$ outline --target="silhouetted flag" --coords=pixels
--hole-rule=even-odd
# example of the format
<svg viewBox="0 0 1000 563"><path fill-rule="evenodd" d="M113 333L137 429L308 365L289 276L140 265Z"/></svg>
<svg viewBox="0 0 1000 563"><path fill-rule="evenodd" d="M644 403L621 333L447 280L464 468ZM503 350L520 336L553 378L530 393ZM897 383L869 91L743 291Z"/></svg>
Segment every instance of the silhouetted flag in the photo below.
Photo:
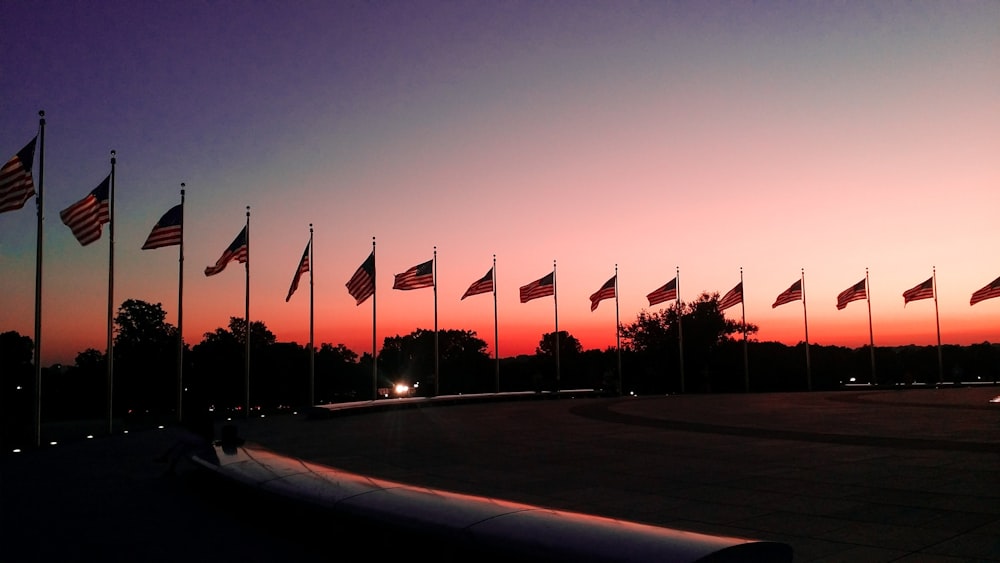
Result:
<svg viewBox="0 0 1000 563"><path fill-rule="evenodd" d="M994 280L994 281L973 293L970 302L970 306L987 299L998 297L1000 297L1000 277Z"/></svg>
<svg viewBox="0 0 1000 563"><path fill-rule="evenodd" d="M600 301L604 299L616 297L616 275L611 278L596 292L590 296L591 306L591 311L596 310Z"/></svg>
<svg viewBox="0 0 1000 563"><path fill-rule="evenodd" d="M289 300L298 287L301 276L310 270L309 252L310 248L310 243L307 244L291 283L291 285L285 300L287 303Z"/></svg>
<svg viewBox="0 0 1000 563"><path fill-rule="evenodd" d="M183 204L177 204L165 213L153 227L141 249L154 249L167 246L177 245L181 244L182 238Z"/></svg>
<svg viewBox="0 0 1000 563"><path fill-rule="evenodd" d="M677 293L676 289L677 279L675 278L661 287L648 294L647 297L650 306L670 300L677 299Z"/></svg>
<svg viewBox="0 0 1000 563"><path fill-rule="evenodd" d="M743 285L741 281L731 290L722 297L719 302L719 312L723 311L728 308L743 301Z"/></svg>
<svg viewBox="0 0 1000 563"><path fill-rule="evenodd" d="M222 272L230 261L235 260L241 263L247 263L248 254L248 249L246 233L246 227L244 227L239 234L221 255L214 266L206 267L204 272L206 276L211 276Z"/></svg>
<svg viewBox="0 0 1000 563"><path fill-rule="evenodd" d="M772 308L794 301L802 299L802 295L801 280L797 280L786 290L777 296L776 301L772 304Z"/></svg>
<svg viewBox="0 0 1000 563"><path fill-rule="evenodd" d="M428 287L433 287L434 283L433 260L429 260L411 268L400 274L395 274L393 289L406 290L410 290Z"/></svg>
<svg viewBox="0 0 1000 563"><path fill-rule="evenodd" d="M934 297L933 281L933 277L912 288L903 292L904 306L911 301L925 299Z"/></svg>
<svg viewBox="0 0 1000 563"><path fill-rule="evenodd" d="M0 170L0 213L20 209L35 193L31 171L33 163L37 137L36 136L16 154L8 160Z"/></svg>
<svg viewBox="0 0 1000 563"><path fill-rule="evenodd" d="M862 280L838 294L837 301L837 309L839 310L845 308L848 303L854 301L864 299L867 297L866 286L866 280L862 278Z"/></svg>
<svg viewBox="0 0 1000 563"><path fill-rule="evenodd" d="M493 273L493 268L491 268L482 278L472 283L463 295L460 300L464 300L466 297L483 293L492 292L494 288Z"/></svg>
<svg viewBox="0 0 1000 563"><path fill-rule="evenodd" d="M520 302L525 303L533 299L547 296L554 295L554 272L519 288L520 296Z"/></svg>
<svg viewBox="0 0 1000 563"><path fill-rule="evenodd" d="M109 200L110 182L110 174L98 186L82 199L60 212L60 217L63 223L70 228L74 235L81 245L85 246L101 238L103 224L110 222Z"/></svg>
<svg viewBox="0 0 1000 563"><path fill-rule="evenodd" d="M346 285L350 295L356 299L356 304L359 305L364 302L367 298L373 295L375 291L375 255L373 250L369 257L360 266Z"/></svg>

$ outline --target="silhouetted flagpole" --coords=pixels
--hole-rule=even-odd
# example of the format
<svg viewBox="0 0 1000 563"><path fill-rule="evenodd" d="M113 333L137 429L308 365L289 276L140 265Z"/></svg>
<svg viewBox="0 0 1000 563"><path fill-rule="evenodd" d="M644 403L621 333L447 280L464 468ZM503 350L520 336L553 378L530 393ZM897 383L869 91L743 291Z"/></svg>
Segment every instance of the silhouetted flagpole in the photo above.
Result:
<svg viewBox="0 0 1000 563"><path fill-rule="evenodd" d="M246 254L247 252L245 267L245 395L245 417L249 419L250 413L250 335L250 241L250 206L246 206Z"/></svg>
<svg viewBox="0 0 1000 563"><path fill-rule="evenodd" d="M37 229L36 233L36 268L35 293L34 353L35 383L34 419L35 446L40 447L41 435L40 427L41 417L41 324L42 284L43 234L43 196L44 174L44 132L46 123L44 110L39 110L39 140L40 144L39 157L39 179L36 200Z"/></svg>
<svg viewBox="0 0 1000 563"><path fill-rule="evenodd" d="M494 253L493 258L493 266L492 270L493 282L494 321L494 349L496 362L495 363L495 378L496 392L500 393L500 361L498 347L498 327L497 304L496 262L496 256Z"/></svg>
<svg viewBox="0 0 1000 563"><path fill-rule="evenodd" d="M869 325L870 337L871 363L871 368L872 372L871 383L872 385L876 384L875 357L872 323L871 306L871 296L868 267L866 269L866 295L868 306Z"/></svg>
<svg viewBox="0 0 1000 563"><path fill-rule="evenodd" d="M181 226L179 250L178 305L178 330L177 363L178 394L177 399L177 416L178 422L183 422L183 393L184 389L183 384L183 276L184 254L184 232L186 228L184 222L185 183L181 182L181 215L180 222Z"/></svg>
<svg viewBox="0 0 1000 563"><path fill-rule="evenodd" d="M801 271L801 280L800 285L802 296L805 331L805 346L806 360L807 382L807 390L811 390L811 375L810 354L809 345L808 326L806 306L806 297L804 277L804 267Z"/></svg>
<svg viewBox="0 0 1000 563"><path fill-rule="evenodd" d="M745 287L743 284L743 270L741 266L740 271L741 304L743 331L743 345L744 367L745 391L750 392L749 382L748 355L747 346L747 333L745 315Z"/></svg>
<svg viewBox="0 0 1000 563"><path fill-rule="evenodd" d="M433 282L434 304L434 360L435 396L440 395L439 379L440 381L439 360L439 346L438 323L437 294L438 281L437 276L437 252L435 245L433 255L432 274Z"/></svg>
<svg viewBox="0 0 1000 563"><path fill-rule="evenodd" d="M616 395L621 395L622 385L622 369L621 358L620 335L619 297L618 282L617 278L618 270L618 266L616 263L615 268L615 293L616 315L615 319L616 345L617 367L617 374Z"/></svg>
<svg viewBox="0 0 1000 563"><path fill-rule="evenodd" d="M377 367L376 344L376 303L377 285L374 278L375 274L373 271L373 278L372 282L373 286L372 295L372 313L373 317L372 324L372 388L373 392L372 397L374 401L378 398L377 391ZM373 235L372 240L373 251L372 249L373 269L375 269L375 238Z"/></svg>
<svg viewBox="0 0 1000 563"><path fill-rule="evenodd" d="M315 352L314 329L314 293L313 278L314 262L313 233L313 224L310 222L309 257L309 285L310 289L309 328L309 406L315 405Z"/></svg>
<svg viewBox="0 0 1000 563"><path fill-rule="evenodd" d="M114 289L114 233L115 217L114 208L116 151L111 149L111 169L109 193L109 265L108 288L107 319L107 377L108 383L107 387L108 397L108 434L113 433L113 357L113 323Z"/></svg>
<svg viewBox="0 0 1000 563"><path fill-rule="evenodd" d="M559 340L558 317L557 292L556 277L556 260L553 260L553 291L555 318L555 332L554 336L555 348L556 374L556 391L560 391L560 361Z"/></svg>
<svg viewBox="0 0 1000 563"><path fill-rule="evenodd" d="M675 284L676 294L676 302L678 329L679 358L680 370L680 392L684 394L685 390L684 356L683 353L684 349L683 342L682 319L683 313L681 305L679 274L679 267L677 267L676 272Z"/></svg>
<svg viewBox="0 0 1000 563"><path fill-rule="evenodd" d="M938 307L938 299L936 283L936 267L932 267L933 289L935 309L935 313L937 334L937 347L938 357L939 375L938 380L939 382L943 381L943 364L941 340Z"/></svg>

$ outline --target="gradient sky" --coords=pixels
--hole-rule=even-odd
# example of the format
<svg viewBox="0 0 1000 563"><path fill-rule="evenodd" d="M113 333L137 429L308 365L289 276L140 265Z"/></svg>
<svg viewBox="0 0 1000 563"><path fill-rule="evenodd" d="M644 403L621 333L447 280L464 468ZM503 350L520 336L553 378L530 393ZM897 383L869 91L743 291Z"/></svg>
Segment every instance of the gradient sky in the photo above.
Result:
<svg viewBox="0 0 1000 563"><path fill-rule="evenodd" d="M869 343L867 306L862 300L837 311L835 295L870 274L874 344L935 344L934 302L926 299L903 306L902 292L937 273L941 336L946 345L1000 340L1000 298L969 306L970 294L1000 275L1000 90L1000 2L974 2L477 2L5 2L0 48L0 158L7 160L38 131L38 109L46 112L42 364L69 363L85 348L105 349L109 236L82 248L57 216L109 174L109 150L117 150L115 306L130 297L161 304L177 324L178 248L139 250L152 225L179 200L180 182L187 183L183 334L190 345L244 311L244 268L234 263L216 277L202 275L240 231L251 206L251 319L264 321L281 341L308 342L309 294L306 280L288 304L284 299L313 222L315 229L315 340L372 351L372 301L356 306L344 285L377 241L377 339L434 326L434 292L391 290L393 276L438 254L438 328L474 329L493 349L493 300L488 294L458 299L497 259L500 354L532 353L542 333L555 329L552 297L519 304L518 287L548 274L557 260L558 322L589 350L615 343L615 300L606 300L592 313L588 299L618 268L620 321L628 324L648 304L645 295L680 273L681 299L693 300L703 291L728 292L744 276L746 320L759 326L758 340L794 344L804 339L801 301L772 309L773 300L805 271L810 342L855 347ZM0 216L0 329L34 335L35 204Z"/></svg>

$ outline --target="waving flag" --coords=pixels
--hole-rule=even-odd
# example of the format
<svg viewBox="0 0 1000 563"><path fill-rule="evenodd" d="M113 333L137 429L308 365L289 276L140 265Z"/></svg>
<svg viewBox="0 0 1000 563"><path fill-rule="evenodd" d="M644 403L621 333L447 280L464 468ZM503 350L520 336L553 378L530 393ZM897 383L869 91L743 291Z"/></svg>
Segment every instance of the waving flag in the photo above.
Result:
<svg viewBox="0 0 1000 563"><path fill-rule="evenodd" d="M525 303L534 299L546 296L554 295L554 272L553 272L537 280L519 288L520 296L520 302Z"/></svg>
<svg viewBox="0 0 1000 563"><path fill-rule="evenodd" d="M722 297L719 302L719 312L723 311L728 308L743 301L743 285L741 281L731 290Z"/></svg>
<svg viewBox="0 0 1000 563"><path fill-rule="evenodd" d="M248 259L247 227L244 227L239 234L223 253L214 266L206 267L204 272L206 276L211 276L222 272L230 261L235 260L241 263L246 263Z"/></svg>
<svg viewBox="0 0 1000 563"><path fill-rule="evenodd" d="M848 303L854 301L864 299L867 297L866 286L866 280L862 278L862 280L838 294L837 301L837 309L839 310L845 308Z"/></svg>
<svg viewBox="0 0 1000 563"><path fill-rule="evenodd" d="M369 257L359 267L346 285L351 296L356 299L356 304L359 305L375 293L375 255L373 250Z"/></svg>
<svg viewBox="0 0 1000 563"><path fill-rule="evenodd" d="M295 273L289 290L285 300L287 303L289 300L298 287L301 276L305 273L310 271L309 251L311 242L306 244L306 246Z"/></svg>
<svg viewBox="0 0 1000 563"><path fill-rule="evenodd" d="M494 290L493 271L492 267L482 278L472 283L462 296L460 300L463 300L467 297L478 294L491 292Z"/></svg>
<svg viewBox="0 0 1000 563"><path fill-rule="evenodd" d="M591 311L595 311L601 300L616 297L616 275L611 278L596 292L590 296L591 306Z"/></svg>
<svg viewBox="0 0 1000 563"><path fill-rule="evenodd" d="M933 281L933 277L904 292L903 291L904 306L911 301L932 298L934 297Z"/></svg>
<svg viewBox="0 0 1000 563"><path fill-rule="evenodd" d="M801 280L797 280L786 290L777 296L776 301L772 304L772 308L775 308L781 305L794 301L802 299L802 284Z"/></svg>
<svg viewBox="0 0 1000 563"><path fill-rule="evenodd" d="M434 286L433 259L411 268L400 274L395 274L393 289L406 290L410 290Z"/></svg>
<svg viewBox="0 0 1000 563"><path fill-rule="evenodd" d="M183 204L178 204L166 212L154 226L151 231L141 249L152 249L181 244L182 238Z"/></svg>
<svg viewBox="0 0 1000 563"><path fill-rule="evenodd" d="M994 280L994 281L973 293L970 302L970 306L987 299L998 297L1000 297L1000 277Z"/></svg>
<svg viewBox="0 0 1000 563"><path fill-rule="evenodd" d="M0 172L0 213L20 209L35 193L31 171L33 163L37 137L35 137L16 154L4 164Z"/></svg>
<svg viewBox="0 0 1000 563"><path fill-rule="evenodd" d="M110 184L110 174L98 186L82 199L60 212L60 217L63 223L69 227L80 244L85 246L99 239L102 233L102 224L110 222L109 200Z"/></svg>
<svg viewBox="0 0 1000 563"><path fill-rule="evenodd" d="M677 279L675 278L661 287L648 294L647 297L650 306L651 306L670 300L677 299L677 290L676 292Z"/></svg>

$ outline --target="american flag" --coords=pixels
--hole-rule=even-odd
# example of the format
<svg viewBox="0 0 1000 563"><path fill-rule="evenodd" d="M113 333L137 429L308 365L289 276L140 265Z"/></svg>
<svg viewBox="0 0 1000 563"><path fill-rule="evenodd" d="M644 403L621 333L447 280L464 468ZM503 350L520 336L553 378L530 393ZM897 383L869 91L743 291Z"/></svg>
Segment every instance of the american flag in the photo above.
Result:
<svg viewBox="0 0 1000 563"><path fill-rule="evenodd" d="M33 163L37 137L35 137L13 157L5 163L0 171L0 213L20 209L35 193L31 171Z"/></svg>
<svg viewBox="0 0 1000 563"><path fill-rule="evenodd" d="M933 278L932 277L910 289L903 292L904 306L911 301L932 298L934 297Z"/></svg>
<svg viewBox="0 0 1000 563"><path fill-rule="evenodd" d="M346 285L350 295L356 299L356 304L359 305L375 293L375 254L373 250L369 257L360 266Z"/></svg>
<svg viewBox="0 0 1000 563"><path fill-rule="evenodd" d="M464 300L466 297L483 293L491 292L494 290L493 269L492 267L482 278L472 283L462 296L460 300Z"/></svg>
<svg viewBox="0 0 1000 563"><path fill-rule="evenodd" d="M719 312L723 311L728 308L743 301L743 285L741 281L731 290L722 297L719 302Z"/></svg>
<svg viewBox="0 0 1000 563"><path fill-rule="evenodd" d="M648 294L647 297L650 306L652 306L673 299L677 299L677 292L676 288L678 279L674 278L661 287Z"/></svg>
<svg viewBox="0 0 1000 563"><path fill-rule="evenodd" d="M998 297L1000 297L1000 277L994 280L994 281L973 293L970 302L970 306L987 299Z"/></svg>
<svg viewBox="0 0 1000 563"><path fill-rule="evenodd" d="M310 261L309 254L311 241L306 246L294 276L289 290L285 300L287 303L289 300L298 287L301 276L305 273L310 271Z"/></svg>
<svg viewBox="0 0 1000 563"><path fill-rule="evenodd" d="M81 245L85 246L99 239L102 233L102 224L110 222L109 200L110 184L110 173L98 187L91 191L87 196L60 212L60 217L63 223L70 228L74 235Z"/></svg>
<svg viewBox="0 0 1000 563"><path fill-rule="evenodd" d="M520 303L525 303L533 299L551 295L554 295L554 272L553 272L537 280L519 288L520 298Z"/></svg>
<svg viewBox="0 0 1000 563"><path fill-rule="evenodd" d="M141 249L154 249L167 246L180 245L182 241L183 205L178 204L166 212L153 227Z"/></svg>
<svg viewBox="0 0 1000 563"><path fill-rule="evenodd" d="M434 276L433 259L411 268L400 274L395 274L393 289L408 290L430 287L434 287Z"/></svg>
<svg viewBox="0 0 1000 563"><path fill-rule="evenodd" d="M248 259L248 252L247 229L245 226L239 234L223 253L214 266L206 267L204 272L206 276L211 276L222 272L230 261L235 260L240 263L246 263Z"/></svg>
<svg viewBox="0 0 1000 563"><path fill-rule="evenodd" d="M837 298L837 309L839 310L845 308L848 303L857 300L865 299L867 297L866 286L866 280L862 278L862 280L840 293Z"/></svg>
<svg viewBox="0 0 1000 563"><path fill-rule="evenodd" d="M772 308L794 301L802 299L802 295L801 280L797 280L786 290L777 296L776 301L772 304Z"/></svg>
<svg viewBox="0 0 1000 563"><path fill-rule="evenodd" d="M616 275L611 278L596 292L590 296L591 306L591 311L596 310L600 301L604 299L611 298L616 296L616 280L617 276Z"/></svg>

